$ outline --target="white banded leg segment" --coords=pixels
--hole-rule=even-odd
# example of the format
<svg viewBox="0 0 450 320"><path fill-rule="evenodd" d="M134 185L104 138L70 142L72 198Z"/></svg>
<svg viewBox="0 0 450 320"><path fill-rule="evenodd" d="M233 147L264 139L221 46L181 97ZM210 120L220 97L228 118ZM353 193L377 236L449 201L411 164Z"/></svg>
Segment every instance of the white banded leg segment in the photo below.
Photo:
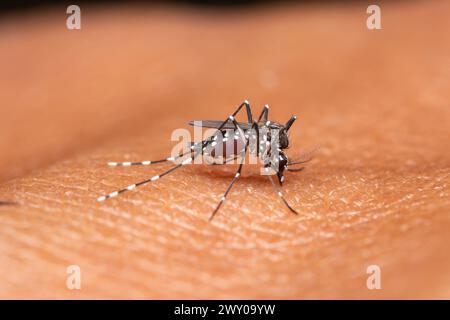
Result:
<svg viewBox="0 0 450 320"><path fill-rule="evenodd" d="M108 162L108 166L116 167L117 166L144 166L161 163L169 161L175 161L180 158L186 155L188 153L184 153L180 155L175 157L171 156L164 159L156 160L152 160L154 161L149 160L137 162Z"/></svg>
<svg viewBox="0 0 450 320"><path fill-rule="evenodd" d="M209 221L210 220L212 220L217 212L220 208L234 184L239 177L240 175L240 171L242 170L243 162L242 160L241 162L238 169L238 170L223 196L221 198L216 208L210 217Z"/></svg>
<svg viewBox="0 0 450 320"><path fill-rule="evenodd" d="M169 161L169 157L168 159L165 159L153 161L148 160L144 161L136 162L108 162L108 166L116 167L117 166L144 166L153 164L158 163L164 162L165 161Z"/></svg>
<svg viewBox="0 0 450 320"><path fill-rule="evenodd" d="M105 201L107 199L112 198L117 196L122 191L117 191L113 192L107 195L103 196L97 198L97 201L100 202Z"/></svg>
<svg viewBox="0 0 450 320"><path fill-rule="evenodd" d="M193 160L198 154L186 159L181 163L169 169L158 175L156 175L148 179L142 181L138 183L130 185L127 187L122 189L103 196L97 198L97 201L101 202L113 197L115 197L120 194L124 192L133 190L138 187L145 184L156 181L157 180L168 174L185 165L192 162Z"/></svg>

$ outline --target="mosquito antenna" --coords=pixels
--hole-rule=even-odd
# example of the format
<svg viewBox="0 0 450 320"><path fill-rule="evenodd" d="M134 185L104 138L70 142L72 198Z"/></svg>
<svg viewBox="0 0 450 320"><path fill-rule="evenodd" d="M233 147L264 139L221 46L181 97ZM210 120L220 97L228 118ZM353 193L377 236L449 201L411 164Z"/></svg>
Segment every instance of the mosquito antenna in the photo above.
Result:
<svg viewBox="0 0 450 320"><path fill-rule="evenodd" d="M306 160L300 161L289 162L288 165L288 166L290 165L303 164L308 162L312 160L312 157Z"/></svg>
<svg viewBox="0 0 450 320"><path fill-rule="evenodd" d="M297 211L296 211L292 208L284 197L282 192L280 188L277 187L277 186L273 180L271 176L272 175L267 175L267 176L271 183L274 189L277 193L278 195L284 203L289 209L289 210L295 214L298 214Z"/></svg>
<svg viewBox="0 0 450 320"><path fill-rule="evenodd" d="M321 145L317 146L311 150L303 154L298 158L301 159L305 157L310 157L305 160L298 160L290 162L289 161L287 165L303 164L308 162L312 160L313 159L312 155L321 147L319 146Z"/></svg>
<svg viewBox="0 0 450 320"><path fill-rule="evenodd" d="M296 116L292 116L287 122L285 125L286 132L287 131L288 131L297 118Z"/></svg>

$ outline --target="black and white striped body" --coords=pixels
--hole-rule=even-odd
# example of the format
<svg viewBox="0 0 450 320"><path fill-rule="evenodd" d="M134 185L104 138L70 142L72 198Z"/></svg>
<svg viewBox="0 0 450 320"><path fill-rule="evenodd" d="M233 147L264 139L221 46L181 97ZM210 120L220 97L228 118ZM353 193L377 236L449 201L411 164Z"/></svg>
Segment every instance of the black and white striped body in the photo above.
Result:
<svg viewBox="0 0 450 320"><path fill-rule="evenodd" d="M279 183L282 184L284 180L284 171L287 166L288 160L287 156L283 152L281 146L287 146L288 142L287 135L283 132L280 137L278 132L277 141L273 146L271 138L272 134L269 126L271 125L273 129L279 129L280 124L267 122L255 124L252 129L245 123L239 123L239 126L246 128L241 130L237 129L225 129L219 130L212 136L205 141L191 144L191 152L197 149L201 148L202 143L206 143L206 147L202 151L204 158L206 164L220 164L229 163L243 155L247 141L249 142L248 149L249 154L259 159L268 172L271 168L276 172ZM190 124L202 125L202 127L211 127L217 124L213 121L192 121ZM274 148L277 152L273 153ZM245 134L240 134L240 131Z"/></svg>

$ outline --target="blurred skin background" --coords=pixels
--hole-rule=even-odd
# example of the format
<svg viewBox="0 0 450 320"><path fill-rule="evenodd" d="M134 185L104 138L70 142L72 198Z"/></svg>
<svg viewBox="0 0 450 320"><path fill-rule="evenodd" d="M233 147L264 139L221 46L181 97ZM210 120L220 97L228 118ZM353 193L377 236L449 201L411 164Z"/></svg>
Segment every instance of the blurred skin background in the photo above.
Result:
<svg viewBox="0 0 450 320"><path fill-rule="evenodd" d="M19 1L0 4L0 201L16 203L0 207L0 298L271 298L284 299L319 298L450 298L449 216L450 150L449 139L450 117L450 26L448 1L397 1L370 3L362 1L166 2L81 2L81 30L69 30L66 26L68 2ZM140 168L107 168L107 161L136 161L166 157L175 143L170 138L172 131L195 119L224 119L246 98L257 116L265 103L271 105L269 119L283 123L294 113L299 118L290 131L291 146L287 153L293 160L317 146L322 146L303 172L287 174L283 192L300 214L294 217L280 202L267 180L248 170L236 184L213 222L207 219L233 177L235 168L186 167L165 178L100 205L95 202L96 197L155 175L171 166L165 165ZM381 7L381 30L367 29L367 7L374 3ZM76 264L82 272L81 290L67 288L67 267ZM370 265L381 269L381 289L368 289Z"/></svg>

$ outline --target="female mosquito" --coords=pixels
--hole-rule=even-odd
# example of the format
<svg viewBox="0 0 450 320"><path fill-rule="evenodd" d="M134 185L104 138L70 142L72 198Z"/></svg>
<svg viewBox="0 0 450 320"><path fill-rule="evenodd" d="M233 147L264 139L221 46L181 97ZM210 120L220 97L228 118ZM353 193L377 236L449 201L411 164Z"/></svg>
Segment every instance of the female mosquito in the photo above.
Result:
<svg viewBox="0 0 450 320"><path fill-rule="evenodd" d="M300 171L304 168L290 168L290 166L304 163L310 160L289 162L288 157L284 154L283 150L289 147L289 141L288 132L297 117L293 116L284 124L268 121L269 106L265 105L258 119L254 121L251 108L249 103L246 99L228 118L223 121L210 120L190 121L189 125L216 129L215 134L200 142L192 142L188 150L181 153L177 157L172 156L159 160L154 161L126 162L109 162L108 166L125 166L148 165L170 161L177 163L176 165L158 175L97 198L97 201L101 202L125 192L148 183L153 182L171 173L181 167L191 163L200 155L207 155L218 161L213 161L213 164L224 164L229 163L233 160L239 159L239 166L234 177L210 217L211 221L222 205L234 184L239 177L248 151L252 154L256 153L257 157L263 162L263 169L277 194L290 211L297 215L297 212L291 207L274 181L271 175L276 173L280 187L285 180L284 171ZM237 122L236 115L245 107L248 122Z"/></svg>

